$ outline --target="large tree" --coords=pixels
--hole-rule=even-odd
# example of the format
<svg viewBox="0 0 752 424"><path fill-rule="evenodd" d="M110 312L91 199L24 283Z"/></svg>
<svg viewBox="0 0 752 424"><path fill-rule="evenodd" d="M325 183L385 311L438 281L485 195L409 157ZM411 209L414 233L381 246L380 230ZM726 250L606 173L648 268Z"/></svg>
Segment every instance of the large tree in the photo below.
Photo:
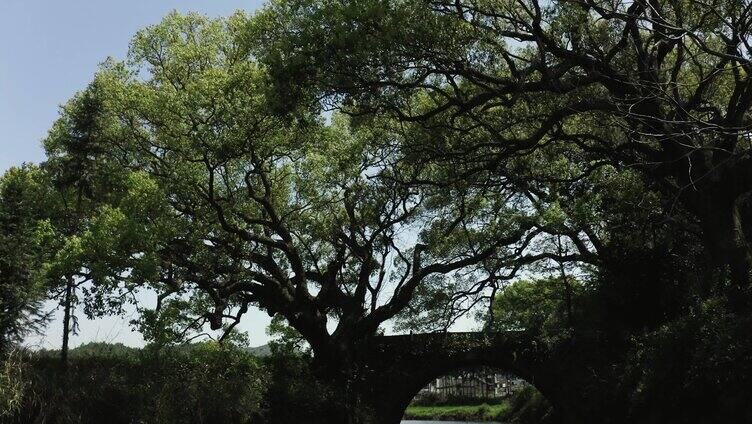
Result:
<svg viewBox="0 0 752 424"><path fill-rule="evenodd" d="M673 343L684 355L682 373L720 356L728 359L726 372L717 372L714 387L748 388L750 381L729 370L743 367L751 353L731 336L748 327L750 301L752 160L749 133L752 82L750 76L750 1L601 1L597 0L341 1L286 0L272 3L260 16L254 29L262 41L258 54L279 87L289 92L296 102L342 110L368 126L372 119L397 121L402 150L411 165L443 170L411 184L482 188L488 193L517 192L525 198L517 207L539 211L534 228L547 235L547 247L538 258L554 260L562 289L547 294L571 299L568 271L584 272L592 298L585 325L574 329L558 349L567 380L589 394L571 402L597 411L596 402L614 410L624 406L623 398L639 396L645 381L612 370L648 368L644 346L661 339L658 356ZM729 337L711 349L687 335L687 321ZM704 411L687 398L680 401L697 421L717 407ZM709 320L704 310L719 311L717 321ZM746 414L746 406L739 402L730 408ZM641 365L631 368L630 350ZM709 402L721 406L727 393ZM678 407L663 414L683 416ZM660 384L678 384L676 378Z"/></svg>
<svg viewBox="0 0 752 424"><path fill-rule="evenodd" d="M749 142L746 136L748 92L746 37L748 9L737 2L637 2L504 0L464 2L398 1L326 2L291 0L276 2L252 20L240 14L219 21L173 14L135 36L127 62L107 61L88 88L65 109L49 143L52 159L68 168L77 155L105 170L95 180L116 182L75 244L81 275L95 282L95 307L110 308L123 298L106 294L149 286L159 293L156 309L144 312L141 324L151 338L175 342L208 326L230 332L251 305L282 316L311 344L317 372L335 386L347 414L356 411L364 348L381 327L397 317L405 327L442 328L481 299L494 299L502 284L524 269L552 274L567 311L567 343L574 339L572 271L597 280L607 324L596 325L595 344L566 344L560 351L566 371L599 370L575 375L589 387L570 403L585 407L588 396L606 394L619 360L635 333L661 325L687 307L686 298L718 289L744 311L750 264L745 198L749 191ZM320 116L321 106L332 106L346 113Z"/></svg>
<svg viewBox="0 0 752 424"><path fill-rule="evenodd" d="M138 33L132 43L127 62L107 61L87 89L66 106L47 143L51 164L75 169L77 151L101 170L94 180L116 182L97 196L101 204L75 240L76 276L93 281L91 309L108 309L132 292L146 286L158 292L156 309L144 308L141 324L148 336L161 341L179 341L210 328L228 335L250 306L281 316L306 339L314 354L314 372L332 386L341 405L328 411L356 421L356 404L369 401L358 397L364 350L370 341L426 287L442 286L461 293L473 293L471 272L483 278L502 278L508 260L522 254L539 231L532 227L536 211L512 206L507 191L490 195L481 191L403 184L437 172L429 167L411 167L402 160L401 137L389 121L352 129L343 115L324 117L303 107L281 112L288 93L276 91L265 68L255 61L253 23L243 13L215 21L196 15L171 14L161 23Z"/></svg>

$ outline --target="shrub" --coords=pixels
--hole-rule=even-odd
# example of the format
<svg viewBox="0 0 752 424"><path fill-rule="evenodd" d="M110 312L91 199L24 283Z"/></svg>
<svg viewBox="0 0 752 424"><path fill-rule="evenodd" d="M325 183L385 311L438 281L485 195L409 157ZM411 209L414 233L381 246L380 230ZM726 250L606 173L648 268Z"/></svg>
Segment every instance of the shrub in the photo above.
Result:
<svg viewBox="0 0 752 424"><path fill-rule="evenodd" d="M523 389L517 392L513 397L511 401L511 407L501 416L497 417L498 420L517 424L548 423L552 422L552 407L546 398L536 389L530 385L526 385Z"/></svg>
<svg viewBox="0 0 752 424"><path fill-rule="evenodd" d="M62 368L56 352L40 352L30 357L28 381L21 399L16 398L16 408L8 413L2 422L17 423L37 422L55 424L143 423L198 424L221 422L246 423L255 422L261 411L261 401L264 391L265 372L255 357L240 348L212 343L201 343L189 346L138 350L119 345L91 344L72 350L67 369Z"/></svg>
<svg viewBox="0 0 752 424"><path fill-rule="evenodd" d="M8 418L18 413L21 407L22 401L28 385L27 380L27 365L24 357L24 353L20 351L13 351L3 359L0 365L0 418Z"/></svg>
<svg viewBox="0 0 752 424"><path fill-rule="evenodd" d="M266 374L255 357L246 351L213 343L201 343L188 348L169 348L146 355L148 365L156 368L150 370L153 375L158 376L153 387L153 401L145 423L211 423L218 422L249 423L260 415L260 407Z"/></svg>

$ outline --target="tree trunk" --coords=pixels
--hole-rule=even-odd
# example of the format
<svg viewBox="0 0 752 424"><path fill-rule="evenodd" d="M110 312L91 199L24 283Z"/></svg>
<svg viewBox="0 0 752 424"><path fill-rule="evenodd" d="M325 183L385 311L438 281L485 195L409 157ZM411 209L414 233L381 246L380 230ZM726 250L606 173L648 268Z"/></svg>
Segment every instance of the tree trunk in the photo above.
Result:
<svg viewBox="0 0 752 424"><path fill-rule="evenodd" d="M318 411L311 411L304 422L314 424L400 424L404 412L414 393L406 388L405 382L380 366L372 363L360 355L366 355L371 351L364 347L356 352L344 345L340 345L327 355L315 355L312 372L326 389L323 394Z"/></svg>
<svg viewBox="0 0 752 424"><path fill-rule="evenodd" d="M66 279L66 285L64 301L63 334L61 352L61 362L64 370L67 369L68 361L69 341L69 337L71 330L71 312L73 289L73 278L69 276Z"/></svg>
<svg viewBox="0 0 752 424"><path fill-rule="evenodd" d="M340 382L330 390L331 398L324 400L325 405L321 410L318 416L312 418L311 424L397 424L401 422L404 411L413 396L400 396L399 382L393 382L393 387L385 386L382 381L367 381L361 380L357 382L351 381L349 382Z"/></svg>
<svg viewBox="0 0 752 424"><path fill-rule="evenodd" d="M708 202L702 217L703 232L709 254L716 266L723 275L727 275L731 284L729 294L731 302L742 308L747 302L747 290L750 284L750 273L752 269L752 252L750 252L750 246L745 234L740 202L741 199L737 198L730 202Z"/></svg>
<svg viewBox="0 0 752 424"><path fill-rule="evenodd" d="M730 269L732 282L736 285L744 288L748 286L750 282L750 271L752 271L752 254L749 243L744 232L743 219L741 212L740 198L736 200L731 208L729 220L729 235L730 239L728 244Z"/></svg>

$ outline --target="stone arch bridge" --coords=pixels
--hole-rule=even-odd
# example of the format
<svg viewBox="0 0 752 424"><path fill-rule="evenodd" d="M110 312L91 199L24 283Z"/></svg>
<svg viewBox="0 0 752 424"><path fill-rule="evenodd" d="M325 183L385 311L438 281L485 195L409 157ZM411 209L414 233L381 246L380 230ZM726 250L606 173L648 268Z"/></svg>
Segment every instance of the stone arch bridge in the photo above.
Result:
<svg viewBox="0 0 752 424"><path fill-rule="evenodd" d="M368 386L362 392L366 397L377 418L376 422L387 424L399 423L406 407L416 394L433 379L459 369L486 366L513 373L526 380L540 390L555 406L559 387L556 368L549 357L548 351L525 332L510 331L495 333L471 332L459 332L382 336L373 339L367 349L363 349L365 357L362 362L367 368L364 372Z"/></svg>

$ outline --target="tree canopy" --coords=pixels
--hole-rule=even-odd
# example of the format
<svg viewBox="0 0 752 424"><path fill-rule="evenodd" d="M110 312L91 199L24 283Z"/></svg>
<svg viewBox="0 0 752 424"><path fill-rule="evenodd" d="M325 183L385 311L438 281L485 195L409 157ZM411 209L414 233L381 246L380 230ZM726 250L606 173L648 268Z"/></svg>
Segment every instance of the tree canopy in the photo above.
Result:
<svg viewBox="0 0 752 424"><path fill-rule="evenodd" d="M298 346L298 334L313 348L315 374L336 379L350 422L360 422L356 406L367 402L374 369L362 353L388 325L399 331L446 331L459 317L480 309L485 331L526 335L532 340L529 351L544 352L538 363L553 375L581 385L582 390L550 393L557 402L588 417L586 399L605 406L626 398L650 404L641 394L645 385L657 390L675 375L649 371L651 360L666 365L666 346L692 345L680 354L692 390L705 384L698 363L713 363L713 379L743 393L749 382L723 368L724 361L741 364L752 356L750 348L736 341L749 322L752 220L752 159L749 132L752 101L752 5L749 1L475 0L361 0L357 1L277 0L252 17L242 13L219 19L174 13L135 34L126 60L107 59L87 87L64 105L44 144L49 157L40 167L11 171L1 187L0 222L23 262L43 262L44 278L69 298L80 287L87 314L115 313L141 289L158 292L156 307L140 304L139 330L158 345L187 341L204 334L206 325L230 338L248 308L259 307L275 317L273 329L284 328L285 345ZM30 235L37 227L50 242L39 260ZM723 353L715 354L691 329L714 335ZM57 198L38 213L28 195ZM2 269L23 269L3 258ZM46 183L35 188L39 171Z"/></svg>
<svg viewBox="0 0 752 424"><path fill-rule="evenodd" d="M42 242L45 231L40 222L42 204L37 200L50 194L45 189L42 175L37 167L26 166L21 168L12 168L0 177L0 358L8 353L12 346L28 335L43 328L46 318L41 306L45 288L41 283L39 276L45 258Z"/></svg>
<svg viewBox="0 0 752 424"><path fill-rule="evenodd" d="M737 294L746 291L749 271L746 210L748 145L744 134L745 110L745 8L720 2L726 21L676 2L658 5L644 3L500 1L443 4L439 2L323 2L290 0L274 2L253 18L242 14L217 20L175 14L136 34L126 61L107 60L89 87L67 105L46 142L52 166L92 178L78 185L104 205L79 238L79 266L106 293L127 293L147 284L160 293L156 311L144 311L143 330L171 328L167 339L184 338L186 328L232 328L251 304L282 315L318 349L331 350L331 339L353 340L376 332L385 321L397 318L402 328L444 328L481 301L491 301L504 284L522 272L598 274L616 288L610 296L631 296L653 324L676 306L650 300L634 285L656 276L662 293L681 283L709 291L731 282ZM321 106L337 109L322 117Z"/></svg>
<svg viewBox="0 0 752 424"><path fill-rule="evenodd" d="M88 88L67 105L46 142L55 162L71 161L77 145L86 150L100 181L116 182L100 195L101 207L78 238L81 273L92 279L98 292L123 294L147 285L160 293L156 311L145 311L142 325L148 335L177 339L202 330L206 322L214 329L232 328L252 304L283 317L304 336L318 354L341 354L339 346L376 334L380 326L403 310L421 287L461 270L466 277L454 276L456 291L472 291L471 271L489 276L483 269L519 254L531 239L532 211L514 209L505 197L471 192L459 194L446 188L405 184L437 171L413 167L402 160L401 135L388 122L355 128L344 114L326 118L304 108L281 115L277 103L286 94L276 91L264 66L254 61L248 17L239 13L228 19L209 20L200 16L171 14L161 23L137 33L126 62L107 61ZM453 195L468 199L461 208L449 201ZM149 332L167 328L168 335Z"/></svg>
<svg viewBox="0 0 752 424"><path fill-rule="evenodd" d="M538 0L345 2L276 1L261 14L261 58L272 70L277 83L304 101L341 105L354 114L385 114L411 126L418 156L464 170L457 177L481 182L512 181L544 200L552 198L552 190L535 187L543 181L554 182L568 194L577 193L593 173L606 167L633 172L642 185L659 196L656 202L646 198L640 209L656 209L653 221L676 225L672 231L699 235L712 268L727 275L742 292L748 291L751 260L749 240L750 143L748 135L750 98L750 4L746 1L641 1L629 2L589 0L543 2ZM547 156L542 162L553 174L511 167L519 156L529 157L558 150L559 161ZM605 245L593 219L572 230L587 234L593 247ZM311 90L294 90L298 81ZM566 162L566 172L556 166Z"/></svg>

